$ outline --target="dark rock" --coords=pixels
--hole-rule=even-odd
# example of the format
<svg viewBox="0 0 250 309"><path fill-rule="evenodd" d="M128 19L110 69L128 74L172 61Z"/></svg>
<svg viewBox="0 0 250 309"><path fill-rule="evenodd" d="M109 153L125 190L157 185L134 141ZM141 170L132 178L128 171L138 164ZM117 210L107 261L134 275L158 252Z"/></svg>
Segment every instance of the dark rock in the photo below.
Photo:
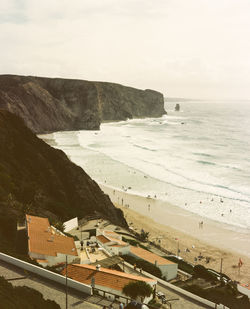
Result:
<svg viewBox="0 0 250 309"><path fill-rule="evenodd" d="M86 174L83 169L71 162L61 150L57 150L51 147L39 138L26 127L20 118L6 111L0 110L0 218L3 214L7 217L16 216L22 217L26 213L48 217L52 220L58 220L63 221L77 216L81 219L87 215L97 214L120 226L127 226L122 211L114 207L108 196L104 194L95 181Z"/></svg>
<svg viewBox="0 0 250 309"><path fill-rule="evenodd" d="M180 104L177 103L175 107L175 111L179 111L180 109Z"/></svg>
<svg viewBox="0 0 250 309"><path fill-rule="evenodd" d="M5 75L0 75L0 108L7 110L21 117L32 131L36 133L40 133L63 130L98 129L102 120L125 120L129 118L159 117L166 113L164 109L164 99L161 93L151 90L141 90L112 83L98 82L94 82L83 80L79 80L55 78L47 78L27 76Z"/></svg>

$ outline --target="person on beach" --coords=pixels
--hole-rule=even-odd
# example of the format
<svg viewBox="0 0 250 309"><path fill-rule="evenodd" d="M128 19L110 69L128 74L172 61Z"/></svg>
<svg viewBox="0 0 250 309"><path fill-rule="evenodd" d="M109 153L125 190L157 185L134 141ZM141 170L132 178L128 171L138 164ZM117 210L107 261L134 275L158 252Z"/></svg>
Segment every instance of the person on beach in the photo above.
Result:
<svg viewBox="0 0 250 309"><path fill-rule="evenodd" d="M150 211L150 205L148 205L148 211Z"/></svg>
<svg viewBox="0 0 250 309"><path fill-rule="evenodd" d="M123 204L123 197L122 199L122 206Z"/></svg>

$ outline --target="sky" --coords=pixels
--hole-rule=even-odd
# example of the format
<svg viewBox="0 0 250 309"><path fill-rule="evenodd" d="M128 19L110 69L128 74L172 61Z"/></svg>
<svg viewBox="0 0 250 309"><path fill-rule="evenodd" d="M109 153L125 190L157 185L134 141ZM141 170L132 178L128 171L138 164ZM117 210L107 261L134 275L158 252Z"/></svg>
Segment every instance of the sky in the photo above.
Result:
<svg viewBox="0 0 250 309"><path fill-rule="evenodd" d="M161 92L167 97L179 97L209 99L250 99L250 0L41 0L0 0L0 58L0 74L13 74L71 78L114 82L142 89L154 89Z"/></svg>

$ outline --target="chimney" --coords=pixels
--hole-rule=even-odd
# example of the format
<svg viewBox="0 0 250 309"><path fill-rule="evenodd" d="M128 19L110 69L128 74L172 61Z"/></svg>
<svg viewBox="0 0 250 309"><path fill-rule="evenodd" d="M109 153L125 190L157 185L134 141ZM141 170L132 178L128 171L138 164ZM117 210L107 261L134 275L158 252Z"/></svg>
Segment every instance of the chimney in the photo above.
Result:
<svg viewBox="0 0 250 309"><path fill-rule="evenodd" d="M158 267L158 264L156 260L155 261L155 266Z"/></svg>
<svg viewBox="0 0 250 309"><path fill-rule="evenodd" d="M101 266L98 264L96 266L96 270L99 271Z"/></svg>

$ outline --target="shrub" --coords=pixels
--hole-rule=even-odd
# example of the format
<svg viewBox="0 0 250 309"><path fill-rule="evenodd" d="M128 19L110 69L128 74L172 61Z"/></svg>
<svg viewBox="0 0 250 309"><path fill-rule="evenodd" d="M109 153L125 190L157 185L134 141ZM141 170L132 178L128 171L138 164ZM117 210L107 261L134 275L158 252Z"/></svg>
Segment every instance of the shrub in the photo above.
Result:
<svg viewBox="0 0 250 309"><path fill-rule="evenodd" d="M123 255L124 260L133 265L134 265L135 263L138 268L142 268L145 271L159 278L162 278L162 273L160 269L156 266L155 265L148 262L134 257L129 255Z"/></svg>

